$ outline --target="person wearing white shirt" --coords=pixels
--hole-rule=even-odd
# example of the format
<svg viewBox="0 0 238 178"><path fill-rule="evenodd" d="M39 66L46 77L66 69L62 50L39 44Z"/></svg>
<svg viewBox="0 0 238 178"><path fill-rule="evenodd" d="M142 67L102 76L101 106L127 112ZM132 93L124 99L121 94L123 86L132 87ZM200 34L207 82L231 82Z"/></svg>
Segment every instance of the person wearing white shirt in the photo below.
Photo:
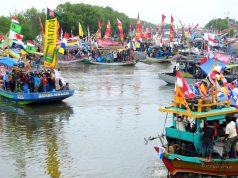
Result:
<svg viewBox="0 0 238 178"><path fill-rule="evenodd" d="M225 155L226 153L225 158L229 158L229 153L232 146L233 146L235 154L235 157L237 157L236 148L234 147L238 141L238 139L236 129L236 123L233 119L235 118L233 116L232 118L228 118L226 119L227 121L227 125L225 129L224 147L224 149L225 153Z"/></svg>

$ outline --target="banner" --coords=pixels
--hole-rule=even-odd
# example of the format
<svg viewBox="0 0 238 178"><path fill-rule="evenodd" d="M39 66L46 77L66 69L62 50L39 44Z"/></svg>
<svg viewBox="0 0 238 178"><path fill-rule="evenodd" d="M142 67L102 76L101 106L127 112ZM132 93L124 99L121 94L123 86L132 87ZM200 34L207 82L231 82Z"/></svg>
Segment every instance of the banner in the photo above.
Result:
<svg viewBox="0 0 238 178"><path fill-rule="evenodd" d="M140 25L139 12L138 15L136 25L136 33L135 40L137 43L140 39L141 41L141 29Z"/></svg>
<svg viewBox="0 0 238 178"><path fill-rule="evenodd" d="M108 20L105 33L104 38L106 40L108 40L110 38L111 30L111 25L109 20Z"/></svg>
<svg viewBox="0 0 238 178"><path fill-rule="evenodd" d="M174 36L174 20L171 14L171 19L170 32L170 42L173 42Z"/></svg>
<svg viewBox="0 0 238 178"><path fill-rule="evenodd" d="M22 26L16 23L12 22L11 21L10 30L11 30L19 34L21 33Z"/></svg>
<svg viewBox="0 0 238 178"><path fill-rule="evenodd" d="M84 33L81 25L79 21L79 36L83 37L84 35Z"/></svg>
<svg viewBox="0 0 238 178"><path fill-rule="evenodd" d="M52 19L46 20L45 31L45 50L44 48L45 53L44 56L45 60L44 62L44 66L49 67L55 67L56 63L56 59L55 52L57 37L57 26L58 22L57 18L50 18Z"/></svg>
<svg viewBox="0 0 238 178"><path fill-rule="evenodd" d="M122 45L123 47L124 45L124 37L122 25L121 21L117 18L117 25L119 30L119 34Z"/></svg>
<svg viewBox="0 0 238 178"><path fill-rule="evenodd" d="M160 33L161 37L160 35L160 43L162 43L162 39L164 30L164 21L166 17L166 16L162 14L162 21Z"/></svg>
<svg viewBox="0 0 238 178"><path fill-rule="evenodd" d="M112 45L118 45L119 43L119 42L104 40L100 40L100 39L97 41L98 45L98 46L103 47L109 46Z"/></svg>

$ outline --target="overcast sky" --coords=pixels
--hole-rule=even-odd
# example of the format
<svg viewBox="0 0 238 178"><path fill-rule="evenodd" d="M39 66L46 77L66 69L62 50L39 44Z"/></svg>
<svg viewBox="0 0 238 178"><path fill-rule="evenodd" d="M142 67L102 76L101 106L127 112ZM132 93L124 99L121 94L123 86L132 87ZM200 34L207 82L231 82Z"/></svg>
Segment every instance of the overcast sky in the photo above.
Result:
<svg viewBox="0 0 238 178"><path fill-rule="evenodd" d="M170 23L170 16L171 14L178 25L180 19L185 24L198 24L203 27L209 20L216 18L224 18L228 16L233 19L238 20L238 0L178 0L0 0L0 15L5 15L7 16L15 11L20 12L33 7L40 10L47 7L51 9L55 9L58 4L62 4L66 2L70 2L71 4L78 3L83 3L87 4L103 6L104 7L109 6L116 10L125 14L132 18L136 18L139 11L141 21L142 19L156 24L161 23L161 18L162 12L166 17L166 23Z"/></svg>

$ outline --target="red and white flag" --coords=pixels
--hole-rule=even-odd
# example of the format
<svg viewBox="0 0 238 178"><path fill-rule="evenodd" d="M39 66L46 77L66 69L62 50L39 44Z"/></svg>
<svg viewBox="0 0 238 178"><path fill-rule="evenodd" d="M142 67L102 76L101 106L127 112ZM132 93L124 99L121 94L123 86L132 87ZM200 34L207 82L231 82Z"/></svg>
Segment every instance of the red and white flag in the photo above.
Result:
<svg viewBox="0 0 238 178"><path fill-rule="evenodd" d="M11 20L12 22L20 24L19 23L19 21L17 17L13 16Z"/></svg>
<svg viewBox="0 0 238 178"><path fill-rule="evenodd" d="M16 33L15 35L15 39L19 40L23 40L23 35L19 34Z"/></svg>
<svg viewBox="0 0 238 178"><path fill-rule="evenodd" d="M186 98L191 99L195 97L195 93L191 90L188 84L185 80L181 75L179 71L176 71L176 85L181 88L181 90L183 93L185 97Z"/></svg>
<svg viewBox="0 0 238 178"><path fill-rule="evenodd" d="M33 46L34 48L35 44L33 41L29 40L27 40L27 45L29 46Z"/></svg>

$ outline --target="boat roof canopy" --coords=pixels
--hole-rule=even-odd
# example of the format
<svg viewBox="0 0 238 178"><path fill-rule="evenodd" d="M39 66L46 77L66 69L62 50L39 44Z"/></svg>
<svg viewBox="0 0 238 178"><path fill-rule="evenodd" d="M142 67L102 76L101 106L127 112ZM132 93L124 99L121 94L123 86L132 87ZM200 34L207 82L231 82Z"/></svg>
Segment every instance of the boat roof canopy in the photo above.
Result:
<svg viewBox="0 0 238 178"><path fill-rule="evenodd" d="M200 119L207 118L209 120L217 120L224 119L226 115L230 115L236 113L238 113L238 109L237 109L234 107L228 107L216 109L212 109L207 112L201 112L191 111L191 113L187 112L187 110L176 107L170 106L172 107L160 108L159 111L164 112L166 112L181 115L192 117L196 119Z"/></svg>

